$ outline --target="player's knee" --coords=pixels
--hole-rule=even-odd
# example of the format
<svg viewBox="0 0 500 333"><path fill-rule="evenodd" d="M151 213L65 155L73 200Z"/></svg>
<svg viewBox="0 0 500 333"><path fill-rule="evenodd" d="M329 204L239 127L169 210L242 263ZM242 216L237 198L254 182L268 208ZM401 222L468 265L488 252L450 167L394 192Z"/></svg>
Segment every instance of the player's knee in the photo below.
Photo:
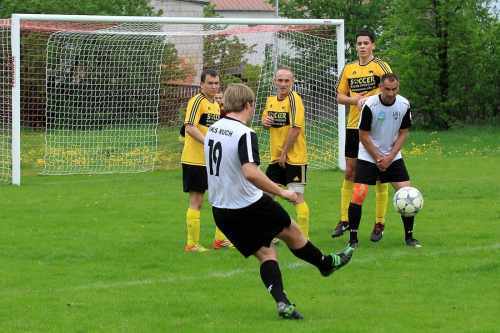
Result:
<svg viewBox="0 0 500 333"><path fill-rule="evenodd" d="M353 182L354 180L354 168L351 166L346 166L345 175L345 179L350 181Z"/></svg>
<svg viewBox="0 0 500 333"><path fill-rule="evenodd" d="M277 257L276 250L272 247L262 247L254 253L255 257L262 263L266 261L271 260L277 261Z"/></svg>
<svg viewBox="0 0 500 333"><path fill-rule="evenodd" d="M368 186L369 185L356 183L353 188L352 201L354 203L360 205L362 205L368 193Z"/></svg>
<svg viewBox="0 0 500 333"><path fill-rule="evenodd" d="M189 201L190 207L194 209L200 210L202 208L203 198L203 194L196 193L192 193L190 196Z"/></svg>

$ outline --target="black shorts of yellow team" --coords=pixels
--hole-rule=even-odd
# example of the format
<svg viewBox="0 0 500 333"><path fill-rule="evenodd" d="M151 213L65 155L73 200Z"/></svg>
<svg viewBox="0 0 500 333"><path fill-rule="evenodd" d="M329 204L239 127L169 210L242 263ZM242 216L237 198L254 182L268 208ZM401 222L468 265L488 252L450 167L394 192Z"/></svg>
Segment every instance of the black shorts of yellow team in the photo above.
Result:
<svg viewBox="0 0 500 333"><path fill-rule="evenodd" d="M375 185L378 180L382 183L395 182L402 182L410 180L409 175L404 162L402 158L395 161L384 171L379 170L375 163L369 162L364 160L358 159L356 166L355 177L355 183L358 183L370 185Z"/></svg>
<svg viewBox="0 0 500 333"><path fill-rule="evenodd" d="M277 163L269 164L266 170L266 175L274 182L281 185L285 186L291 183L297 183L305 185L307 180L307 165L293 165L286 163L284 168Z"/></svg>
<svg viewBox="0 0 500 333"><path fill-rule="evenodd" d="M356 158L358 157L359 147L359 130L357 129L347 128L346 130L345 143L345 157L352 158Z"/></svg>
<svg viewBox="0 0 500 333"><path fill-rule="evenodd" d="M183 183L183 192L193 192L204 193L208 188L208 183L206 167L202 166L186 164L182 163Z"/></svg>
<svg viewBox="0 0 500 333"><path fill-rule="evenodd" d="M232 243L243 256L248 257L254 254L262 247L270 247L273 239L285 228L290 226L291 222L291 218L281 205L275 201L267 194L263 194L263 196L256 202L246 207L237 209L228 209L212 207L213 216L217 226Z"/></svg>

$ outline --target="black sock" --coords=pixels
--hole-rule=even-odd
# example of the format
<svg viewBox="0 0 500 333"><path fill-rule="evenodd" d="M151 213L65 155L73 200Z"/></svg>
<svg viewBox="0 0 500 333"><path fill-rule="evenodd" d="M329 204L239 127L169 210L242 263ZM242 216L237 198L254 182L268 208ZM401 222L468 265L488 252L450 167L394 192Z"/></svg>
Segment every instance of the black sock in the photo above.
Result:
<svg viewBox="0 0 500 333"><path fill-rule="evenodd" d="M362 212L362 206L351 202L349 206L348 213L349 222L350 230L350 242L356 241L357 242L358 241L357 234L361 218Z"/></svg>
<svg viewBox="0 0 500 333"><path fill-rule="evenodd" d="M409 217L401 216L403 223L405 235L405 240L412 239L413 237L413 230L414 220L414 216Z"/></svg>
<svg viewBox="0 0 500 333"><path fill-rule="evenodd" d="M314 245L309 241L303 247L298 249L290 249L291 252L297 257L317 267L321 271L325 271L331 269L332 264L334 259L329 255L325 255Z"/></svg>
<svg viewBox="0 0 500 333"><path fill-rule="evenodd" d="M280 271L278 262L273 260L267 260L261 264L260 268L260 272L261 278L266 288L272 296L276 302L284 302L290 304L283 289L282 275Z"/></svg>

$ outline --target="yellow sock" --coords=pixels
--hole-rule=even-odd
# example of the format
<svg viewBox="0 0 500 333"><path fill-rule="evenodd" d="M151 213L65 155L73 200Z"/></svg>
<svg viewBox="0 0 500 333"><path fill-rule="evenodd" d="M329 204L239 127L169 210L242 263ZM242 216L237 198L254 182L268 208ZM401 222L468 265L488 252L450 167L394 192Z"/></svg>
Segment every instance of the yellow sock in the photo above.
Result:
<svg viewBox="0 0 500 333"><path fill-rule="evenodd" d="M187 237L187 245L194 245L199 243L200 233L200 212L201 211L190 208L188 208L186 214Z"/></svg>
<svg viewBox="0 0 500 333"><path fill-rule="evenodd" d="M348 180L344 179L341 190L341 197L340 216L340 220L343 221L348 221L348 213L349 205L351 200L353 189L353 182L352 182Z"/></svg>
<svg viewBox="0 0 500 333"><path fill-rule="evenodd" d="M297 218L297 223L299 226L306 239L308 238L309 230L309 210L308 206L306 202L302 202L302 203L295 205Z"/></svg>
<svg viewBox="0 0 500 333"><path fill-rule="evenodd" d="M219 228L216 225L215 230L215 234L214 239L217 240L224 240L226 239L225 235L221 232Z"/></svg>
<svg viewBox="0 0 500 333"><path fill-rule="evenodd" d="M376 223L380 223L384 224L385 220L385 216L387 211L388 197L388 187L389 189L388 183L383 183L377 182L376 185Z"/></svg>

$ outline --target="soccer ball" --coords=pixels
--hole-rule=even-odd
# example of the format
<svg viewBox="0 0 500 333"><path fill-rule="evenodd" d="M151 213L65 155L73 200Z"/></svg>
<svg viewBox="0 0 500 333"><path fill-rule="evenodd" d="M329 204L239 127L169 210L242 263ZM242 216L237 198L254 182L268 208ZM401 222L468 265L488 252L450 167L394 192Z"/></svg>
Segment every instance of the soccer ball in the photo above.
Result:
<svg viewBox="0 0 500 333"><path fill-rule="evenodd" d="M424 200L422 195L419 190L413 187L401 187L394 195L393 200L393 205L397 212L403 216L410 217L416 215L423 207Z"/></svg>

